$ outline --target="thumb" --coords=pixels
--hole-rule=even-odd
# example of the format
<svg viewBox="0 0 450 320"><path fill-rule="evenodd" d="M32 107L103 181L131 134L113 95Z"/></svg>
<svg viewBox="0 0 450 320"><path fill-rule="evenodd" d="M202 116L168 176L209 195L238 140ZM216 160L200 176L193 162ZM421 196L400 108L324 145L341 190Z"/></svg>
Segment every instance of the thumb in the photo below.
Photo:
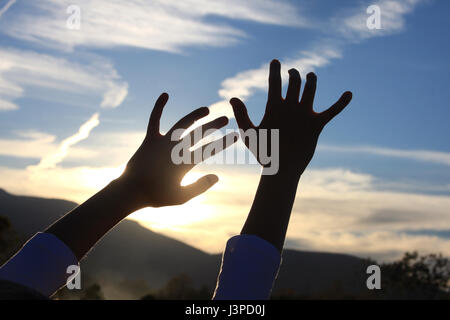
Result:
<svg viewBox="0 0 450 320"><path fill-rule="evenodd" d="M253 123L251 121L248 115L248 113L245 105L240 99L236 98L233 98L229 101L232 106L235 117L239 128L245 131L248 129L253 128L255 127Z"/></svg>
<svg viewBox="0 0 450 320"><path fill-rule="evenodd" d="M184 187L183 198L184 198L184 202L186 202L195 197L203 193L210 188L216 183L217 183L219 179L216 175L212 174L209 174L202 177L195 182L189 185Z"/></svg>
<svg viewBox="0 0 450 320"><path fill-rule="evenodd" d="M349 104L352 99L352 92L348 91L346 91L339 99L338 101L329 108L321 113L320 114L320 115L322 119L323 125L325 125L330 121L337 115Z"/></svg>

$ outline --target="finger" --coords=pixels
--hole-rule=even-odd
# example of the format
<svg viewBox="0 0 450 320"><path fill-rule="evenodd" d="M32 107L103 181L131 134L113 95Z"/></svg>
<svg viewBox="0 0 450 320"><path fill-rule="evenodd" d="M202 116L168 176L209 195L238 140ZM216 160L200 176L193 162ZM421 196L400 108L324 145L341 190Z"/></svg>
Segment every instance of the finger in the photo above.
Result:
<svg viewBox="0 0 450 320"><path fill-rule="evenodd" d="M312 72L311 72L307 74L307 79L303 93L300 103L302 106L306 106L307 108L312 110L313 109L313 105L316 89L317 79L316 75Z"/></svg>
<svg viewBox="0 0 450 320"><path fill-rule="evenodd" d="M270 67L269 78L268 101L268 106L269 104L277 102L281 100L281 93L282 87L280 70L281 68L280 62L275 59L271 61Z"/></svg>
<svg viewBox="0 0 450 320"><path fill-rule="evenodd" d="M191 143L192 146L199 142L202 139L213 133L214 131L219 129L223 127L228 124L228 118L224 116L218 118L192 130L189 134Z"/></svg>
<svg viewBox="0 0 450 320"><path fill-rule="evenodd" d="M301 84L301 80L300 73L295 69L293 68L288 71L289 75L289 83L286 96L286 101L290 104L297 104L299 101L299 96Z"/></svg>
<svg viewBox="0 0 450 320"><path fill-rule="evenodd" d="M253 124L248 115L248 113L245 105L240 99L236 98L231 98L230 103L232 106L235 117L239 128L243 130L244 131L251 128L255 128L254 124Z"/></svg>
<svg viewBox="0 0 450 320"><path fill-rule="evenodd" d="M147 129L147 135L154 135L159 134L160 124L160 120L162 113L164 107L168 100L169 96L167 93L162 93L157 100L153 109L150 116L149 123Z"/></svg>
<svg viewBox="0 0 450 320"><path fill-rule="evenodd" d="M195 182L187 186L183 187L182 197L182 201L183 203L188 201L193 198L203 193L214 185L219 180L217 176L213 174L209 174L207 175L202 177Z"/></svg>
<svg viewBox="0 0 450 320"><path fill-rule="evenodd" d="M191 152L191 156L192 164L195 165L211 157L232 145L239 140L239 135L236 131L228 134L221 138L206 144L202 146Z"/></svg>
<svg viewBox="0 0 450 320"><path fill-rule="evenodd" d="M194 122L208 115L210 110L206 107L202 107L193 111L178 121L168 132L169 136L171 136L174 130L182 129L186 129L190 127Z"/></svg>
<svg viewBox="0 0 450 320"><path fill-rule="evenodd" d="M344 109L350 102L352 99L352 92L348 91L347 91L340 97L338 101L329 108L321 113L320 112L320 116L322 120L323 125L325 125Z"/></svg>

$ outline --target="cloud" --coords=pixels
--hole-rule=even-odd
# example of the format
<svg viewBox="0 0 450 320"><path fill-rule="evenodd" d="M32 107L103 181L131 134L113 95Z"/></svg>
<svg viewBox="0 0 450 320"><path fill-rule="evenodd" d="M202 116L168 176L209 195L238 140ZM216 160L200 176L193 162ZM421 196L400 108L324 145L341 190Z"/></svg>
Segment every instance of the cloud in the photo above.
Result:
<svg viewBox="0 0 450 320"><path fill-rule="evenodd" d="M0 17L5 14L8 9L17 1L15 0L9 0L0 10Z"/></svg>
<svg viewBox="0 0 450 320"><path fill-rule="evenodd" d="M49 89L66 93L79 94L86 96L99 95L103 96L101 106L105 108L113 108L119 106L128 94L128 84L122 81L111 64L98 57L91 57L91 64L84 65L52 56L31 51L26 51L9 48L0 48L0 55L2 59L0 63L0 110L15 110L19 108L13 101L23 96L26 89L38 88L42 90Z"/></svg>
<svg viewBox="0 0 450 320"><path fill-rule="evenodd" d="M32 130L26 131L15 131L13 138L4 138L0 139L0 156L13 157L27 159L37 159L39 160L47 155L56 153L59 147L56 136L43 132ZM101 155L96 147L90 145L86 147L74 146L72 145L66 159L72 161L81 161L86 162L93 159L98 159L102 158ZM112 153L107 154L108 148L104 150L100 148L107 156ZM119 154L120 150L114 153L115 157Z"/></svg>
<svg viewBox="0 0 450 320"><path fill-rule="evenodd" d="M407 150L387 148L370 146L335 146L320 144L318 147L318 149L325 151L348 153L362 153L375 155L389 157L401 158L444 165L450 166L450 153L446 152L435 151L425 150Z"/></svg>
<svg viewBox="0 0 450 320"><path fill-rule="evenodd" d="M91 118L81 125L77 132L56 145L54 136L39 132L31 131L16 133L23 139L11 140L0 140L0 147L25 148L29 150L20 150L16 152L3 152L3 154L20 157L35 157L42 155L40 162L36 165L29 166L24 169L15 169L0 167L0 174L2 178L2 187L9 191L27 195L33 195L47 197L56 197L82 202L95 192L102 188L113 179L119 176L123 170L124 166L112 167L92 167L84 166L65 168L59 166L70 153L73 158L73 153L83 156L90 155L90 150L82 149L75 153L73 147L80 142L87 139L94 128L99 125L99 114L95 113Z"/></svg>
<svg viewBox="0 0 450 320"><path fill-rule="evenodd" d="M212 18L216 17L249 21L259 23L293 26L305 26L308 20L299 14L295 7L286 2L270 0L254 0L244 1L232 0L224 2L204 0L172 1L157 0L151 1L131 0L127 1L109 0L79 0L75 3L81 10L81 30L73 30L66 27L66 21L69 17L66 11L73 1L63 0L42 0L31 3L35 10L17 13L6 22L0 25L3 32L11 36L45 45L67 49L72 49L77 46L106 48L120 46L135 47L173 52L179 52L184 46L225 46L235 43L246 36L243 31L221 22L212 22Z"/></svg>
<svg viewBox="0 0 450 320"><path fill-rule="evenodd" d="M196 126L209 121L219 116L225 115L230 118L234 117L232 109L229 103L229 99L233 97L238 97L244 101L258 91L266 91L268 87L268 77L269 63L265 63L258 68L252 69L237 73L235 76L228 78L222 81L218 94L223 99L214 103L210 106L210 114L196 124ZM299 52L298 56L294 58L289 58L281 61L281 72L283 84L288 82L288 70L292 68L297 68L303 76L317 68L330 64L333 59L337 59L341 57L341 53L338 47L322 43L315 46L310 50L306 50Z"/></svg>
<svg viewBox="0 0 450 320"><path fill-rule="evenodd" d="M303 74L313 71L317 68L328 65L333 60L342 57L342 48L344 44L348 43L350 35L356 32L359 40L370 37L375 34L381 36L397 31L403 30L404 22L404 16L412 11L418 3L423 2L423 0L382 0L374 3L380 7L382 12L383 30L369 30L366 25L367 16L365 7L361 7L353 8L332 19L331 23L328 27L332 30L332 37L319 40L310 50L301 51L297 57L292 57L281 61L282 68L281 72L283 82L286 83L288 79L288 75L287 71L291 68L296 68ZM259 90L267 90L267 83L269 63L267 63L258 68L240 72L234 76L223 80L218 95L225 100L214 103L211 109L215 111L214 115L224 111L227 116L234 116L227 101L235 96L245 100Z"/></svg>
<svg viewBox="0 0 450 320"><path fill-rule="evenodd" d="M91 118L80 127L77 133L62 141L57 150L53 153L47 155L42 158L38 165L29 167L29 169L33 170L37 170L50 169L56 167L56 165L62 162L67 155L71 146L75 145L79 142L88 138L90 133L95 127L99 125L99 114L95 113Z"/></svg>
<svg viewBox="0 0 450 320"><path fill-rule="evenodd" d="M364 257L370 256L382 260L396 259L408 250L416 249L423 253L440 251L450 256L449 238L435 236L431 232L450 229L450 216L447 209L450 205L450 197L446 195L427 195L398 190L394 191L380 191L377 185L380 179L366 173L357 172L344 168L307 169L302 176L291 218L288 234L290 248L355 254ZM243 168L235 166L213 166L204 164L197 167L185 180L191 181L206 173L216 173L220 180L211 190L182 206L146 210L133 214L131 218L152 229L156 230L210 252L220 252L227 239L240 231L250 208L258 182L260 169L257 165ZM105 132L96 134L79 146L71 144L71 148L62 153L64 142L55 146L54 139L51 135L31 131L19 133L22 139L31 139L45 146L52 145L52 153L43 158L56 160L50 163L61 163L61 157L54 154L65 154L64 162L76 160L76 146L80 154L84 149L90 152L87 164L72 166L42 165L40 170L0 168L3 187L12 192L49 197L65 198L80 202L85 200L120 174L126 162L138 146L143 136L144 132ZM95 117L83 125L78 133L65 141L80 141L95 124ZM427 235L419 230L430 230Z"/></svg>
<svg viewBox="0 0 450 320"><path fill-rule="evenodd" d="M422 219L426 217L426 213L422 212L418 212L413 210L405 211L394 209L382 208L384 209L378 209L376 210L368 216L361 219L360 222L363 224L391 224L408 222L417 221L418 219Z"/></svg>
<svg viewBox="0 0 450 320"><path fill-rule="evenodd" d="M412 12L418 4L425 2L427 0L380 0L373 2L374 1L368 2L363 6L362 6L348 10L344 15L341 11L341 15L345 17L337 16L333 19L334 30L336 30L345 38L357 41L376 36L383 36L403 31L405 27L405 21L404 16ZM381 20L381 29L369 29L367 26L367 20L370 15L365 11L369 5L375 5L380 8Z"/></svg>
<svg viewBox="0 0 450 320"><path fill-rule="evenodd" d="M10 111L19 109L19 107L15 104L9 101L2 99L0 99L0 112L3 111Z"/></svg>
<svg viewBox="0 0 450 320"><path fill-rule="evenodd" d="M437 231L450 229L450 214L447 209L450 205L450 197L418 194L398 191L381 191L376 188L375 179L372 175L343 168L323 168L321 169L309 169L302 175L292 214L287 236L289 247L300 250L308 250L354 254L363 257L371 256L382 261L397 259L406 251L417 250L422 253L441 252L450 256L450 239L443 237L437 237L429 232L425 234L419 230ZM210 252L220 252L228 238L239 233L250 209L259 180L259 168L255 167L244 171L236 167L213 167L204 165L194 170L194 177L213 172L217 174L220 180L210 191L180 207L173 207L162 209L149 209L133 214L131 218L150 228L164 233ZM189 215L193 212L199 214Z"/></svg>
<svg viewBox="0 0 450 320"><path fill-rule="evenodd" d="M56 137L48 134L35 131L28 131L24 132L18 132L15 134L19 137L11 139L0 139L0 155L24 158L39 158L55 150L54 142Z"/></svg>
<svg viewBox="0 0 450 320"><path fill-rule="evenodd" d="M235 96L245 100L257 90L267 90L268 84L268 77L269 63L265 63L258 68L241 72L230 78L224 80L219 91L219 96L227 100ZM286 59L281 62L282 68L281 72L282 76L282 80L286 82L288 79L287 71L291 68L297 68L305 75L319 67L322 67L328 64L334 59L342 57L340 51L336 48L328 46L319 46L311 50L301 51L297 58Z"/></svg>

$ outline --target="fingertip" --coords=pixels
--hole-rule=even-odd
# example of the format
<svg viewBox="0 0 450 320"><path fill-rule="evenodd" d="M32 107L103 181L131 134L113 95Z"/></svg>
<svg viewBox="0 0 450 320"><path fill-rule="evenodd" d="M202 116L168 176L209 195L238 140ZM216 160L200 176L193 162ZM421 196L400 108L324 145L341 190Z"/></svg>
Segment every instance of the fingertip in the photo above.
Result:
<svg viewBox="0 0 450 320"><path fill-rule="evenodd" d="M218 176L214 174L210 174L206 176L207 181L208 181L211 186L218 182L219 180Z"/></svg>
<svg viewBox="0 0 450 320"><path fill-rule="evenodd" d="M208 115L210 111L208 107L204 106L204 107L199 108L199 111L200 115L205 116L207 116Z"/></svg>
<svg viewBox="0 0 450 320"><path fill-rule="evenodd" d="M342 96L342 97L344 101L344 103L348 104L352 99L353 95L351 91L346 91Z"/></svg>
<svg viewBox="0 0 450 320"><path fill-rule="evenodd" d="M293 68L292 68L288 70L289 75L294 76L299 75L299 71L297 69Z"/></svg>
<svg viewBox="0 0 450 320"><path fill-rule="evenodd" d="M316 81L317 79L317 77L315 73L313 72L309 72L307 75L307 80L312 81Z"/></svg>
<svg viewBox="0 0 450 320"><path fill-rule="evenodd" d="M163 92L160 96L160 97L163 101L167 101L169 97L169 94L165 92Z"/></svg>
<svg viewBox="0 0 450 320"><path fill-rule="evenodd" d="M218 118L217 121L218 121L220 125L224 126L228 124L229 120L228 117L224 116L222 116Z"/></svg>
<svg viewBox="0 0 450 320"><path fill-rule="evenodd" d="M235 97L234 97L229 100L230 104L234 107L234 106L238 106L243 104L241 100L239 98Z"/></svg>
<svg viewBox="0 0 450 320"><path fill-rule="evenodd" d="M271 61L271 65L275 66L280 65L280 61L278 59L274 59Z"/></svg>
<svg viewBox="0 0 450 320"><path fill-rule="evenodd" d="M275 72L280 70L281 66L280 62L276 59L273 59L270 64L270 70L274 72Z"/></svg>

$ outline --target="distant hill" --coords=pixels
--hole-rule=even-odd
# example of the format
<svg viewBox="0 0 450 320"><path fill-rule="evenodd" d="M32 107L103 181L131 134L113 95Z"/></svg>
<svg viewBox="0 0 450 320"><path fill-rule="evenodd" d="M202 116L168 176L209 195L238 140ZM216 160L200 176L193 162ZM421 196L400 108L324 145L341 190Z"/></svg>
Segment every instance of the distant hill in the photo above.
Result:
<svg viewBox="0 0 450 320"><path fill-rule="evenodd" d="M107 298L123 298L128 299L139 298L150 290L162 287L168 280L181 273L189 274L196 286L205 285L213 289L220 266L221 255L211 255L184 243L151 231L130 220L125 220L102 239L83 261L81 265L82 275L87 275L100 284ZM279 292L283 289L293 289L299 295L308 296L337 291L350 293L362 290L365 285L365 261L351 255L285 250L283 254L283 263L273 292ZM65 213L76 207L76 203L62 200L12 195L0 189L0 216L5 216L9 218L13 227L26 239L47 226Z"/></svg>

